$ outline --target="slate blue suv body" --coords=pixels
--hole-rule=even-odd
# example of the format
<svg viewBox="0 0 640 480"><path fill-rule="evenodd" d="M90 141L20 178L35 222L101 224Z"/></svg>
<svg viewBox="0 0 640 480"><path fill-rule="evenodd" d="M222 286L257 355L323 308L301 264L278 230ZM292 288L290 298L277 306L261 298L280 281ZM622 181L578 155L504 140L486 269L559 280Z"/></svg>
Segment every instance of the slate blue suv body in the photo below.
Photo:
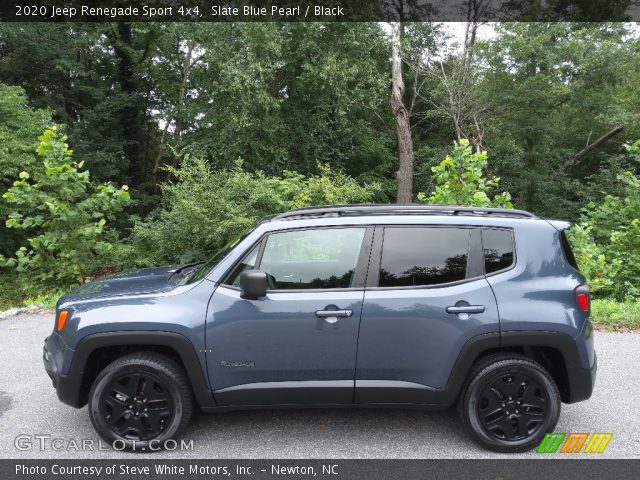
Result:
<svg viewBox="0 0 640 480"><path fill-rule="evenodd" d="M484 446L499 451L522 451L534 447L557 423L561 402L572 403L590 398L596 373L588 287L578 269L563 231L571 225L567 222L546 220L519 210L420 205L354 205L299 209L262 220L254 229L206 263L176 268L146 269L93 281L59 299L53 333L45 341L44 362L61 401L77 408L89 404L90 417L98 433L108 441L120 440L132 448L172 438L185 426L195 405L208 412L277 406L397 406L443 409L457 403L464 427Z"/></svg>

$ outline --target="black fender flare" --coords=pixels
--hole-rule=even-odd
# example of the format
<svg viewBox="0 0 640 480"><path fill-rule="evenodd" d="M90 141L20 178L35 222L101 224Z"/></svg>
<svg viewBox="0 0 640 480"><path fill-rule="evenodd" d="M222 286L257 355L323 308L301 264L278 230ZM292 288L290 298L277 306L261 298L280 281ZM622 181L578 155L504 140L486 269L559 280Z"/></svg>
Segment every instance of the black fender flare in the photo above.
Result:
<svg viewBox="0 0 640 480"><path fill-rule="evenodd" d="M199 406L203 408L215 407L216 404L197 354L191 342L183 335L175 332L159 331L116 331L90 334L80 340L75 350L68 375L60 375L58 382L57 391L59 399L66 404L79 408L86 404L86 399L82 396L83 379L88 359L93 352L100 348L122 346L161 346L170 348L176 352L180 359L188 376L195 398Z"/></svg>
<svg viewBox="0 0 640 480"><path fill-rule="evenodd" d="M555 331L528 331L507 331L476 335L466 342L453 367L446 386L443 390L439 400L443 403L450 404L455 402L474 362L487 351L498 351L511 347L548 347L556 349L563 356L568 377L568 394L567 403L573 403L588 398L591 394L595 377L596 363L590 368L585 368L581 366L580 356L576 342L569 334Z"/></svg>

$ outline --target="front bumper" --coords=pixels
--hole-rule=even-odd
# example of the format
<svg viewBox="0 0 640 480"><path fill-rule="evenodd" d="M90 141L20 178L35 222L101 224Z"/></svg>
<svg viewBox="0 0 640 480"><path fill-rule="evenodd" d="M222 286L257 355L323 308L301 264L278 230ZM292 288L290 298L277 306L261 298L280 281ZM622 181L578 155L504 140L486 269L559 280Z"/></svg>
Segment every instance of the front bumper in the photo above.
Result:
<svg viewBox="0 0 640 480"><path fill-rule="evenodd" d="M58 368L54 360L52 355L47 347L48 338L47 338L43 347L43 361L46 372L52 381L53 387L57 389L59 374Z"/></svg>
<svg viewBox="0 0 640 480"><path fill-rule="evenodd" d="M78 408L82 407L84 404L80 398L81 382L76 378L61 374L60 360L64 354L69 352L60 352L53 337L55 333L46 338L43 348L43 360L45 371L51 379L54 388L60 401L68 405Z"/></svg>

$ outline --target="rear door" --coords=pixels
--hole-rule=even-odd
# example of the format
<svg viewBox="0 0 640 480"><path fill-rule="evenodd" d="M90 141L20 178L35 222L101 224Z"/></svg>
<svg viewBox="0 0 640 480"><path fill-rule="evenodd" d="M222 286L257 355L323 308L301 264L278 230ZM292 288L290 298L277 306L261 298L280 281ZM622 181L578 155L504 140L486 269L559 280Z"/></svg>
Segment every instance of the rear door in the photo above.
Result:
<svg viewBox="0 0 640 480"><path fill-rule="evenodd" d="M465 343L474 336L491 332L499 332L499 319L494 295L484 275L480 229L462 226L386 226L376 228L371 263L368 276L361 322L356 370L356 403L429 403L429 391L445 388L454 364Z"/></svg>
<svg viewBox="0 0 640 480"><path fill-rule="evenodd" d="M206 329L207 366L216 401L221 405L326 404L353 403L357 339L364 292L364 282L374 228L360 227L330 228L301 229L274 232L263 238L217 289L210 300ZM269 286L266 296L255 300L242 299L238 286L240 272L249 268L257 268L268 274Z"/></svg>

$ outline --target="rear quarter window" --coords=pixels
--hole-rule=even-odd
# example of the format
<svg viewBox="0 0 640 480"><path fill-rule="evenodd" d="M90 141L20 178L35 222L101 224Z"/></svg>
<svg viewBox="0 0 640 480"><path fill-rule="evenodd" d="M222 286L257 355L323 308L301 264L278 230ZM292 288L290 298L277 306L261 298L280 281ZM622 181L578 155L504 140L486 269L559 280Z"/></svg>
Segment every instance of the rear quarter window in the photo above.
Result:
<svg viewBox="0 0 640 480"><path fill-rule="evenodd" d="M571 266L577 270L579 270L579 268L574 254L567 234L567 230L563 230L560 234L561 238L561 242L563 250L564 255L567 261Z"/></svg>
<svg viewBox="0 0 640 480"><path fill-rule="evenodd" d="M513 231L506 229L483 229L482 234L482 238L485 274L489 274L510 268L514 262L514 246Z"/></svg>

